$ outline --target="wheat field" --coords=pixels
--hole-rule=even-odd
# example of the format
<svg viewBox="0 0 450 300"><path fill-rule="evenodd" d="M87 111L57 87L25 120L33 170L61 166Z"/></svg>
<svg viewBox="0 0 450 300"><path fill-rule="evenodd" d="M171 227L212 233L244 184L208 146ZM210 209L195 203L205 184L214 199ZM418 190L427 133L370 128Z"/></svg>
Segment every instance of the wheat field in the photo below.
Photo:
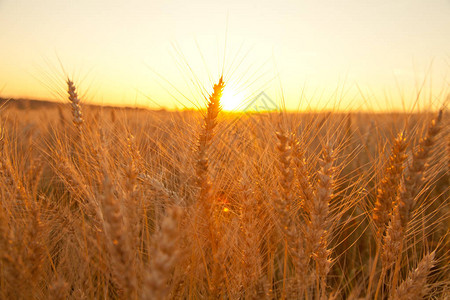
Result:
<svg viewBox="0 0 450 300"><path fill-rule="evenodd" d="M225 83L221 79L208 89L210 93L203 111L158 111L97 107L82 104L75 83L67 79L67 99L60 104L41 108L19 107L13 101L5 102L0 109L1 140L0 181L0 299L448 299L450 292L449 182L450 178L450 140L447 109L417 113L270 112L233 114L221 111L220 100Z"/></svg>

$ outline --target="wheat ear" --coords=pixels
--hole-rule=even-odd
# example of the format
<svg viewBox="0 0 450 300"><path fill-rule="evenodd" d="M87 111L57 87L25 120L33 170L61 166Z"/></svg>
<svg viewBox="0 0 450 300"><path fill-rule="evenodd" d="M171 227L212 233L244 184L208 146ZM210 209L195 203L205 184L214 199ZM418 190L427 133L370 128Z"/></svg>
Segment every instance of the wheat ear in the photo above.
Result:
<svg viewBox="0 0 450 300"><path fill-rule="evenodd" d="M318 266L318 272L320 276L326 276L329 270L330 262L328 259L330 252L327 248L328 231L329 223L328 217L329 213L329 203L332 197L334 172L333 163L334 161L333 152L330 145L323 146L322 157L320 160L320 169L318 172L318 181L314 197L310 209L309 207L310 220L308 228L308 237L313 257Z"/></svg>
<svg viewBox="0 0 450 300"><path fill-rule="evenodd" d="M411 212L415 203L415 198L419 188L423 181L425 172L427 167L427 161L431 155L431 151L437 135L440 131L440 123L442 119L442 109L437 118L432 121L428 129L426 136L419 142L419 146L417 151L413 153L412 163L405 171L396 200L395 206L391 216L391 220L387 228L383 241L383 248L382 259L384 271L391 267L401 256L404 237L409 220ZM398 272L396 270L393 277L394 287Z"/></svg>
<svg viewBox="0 0 450 300"><path fill-rule="evenodd" d="M242 245L242 250L241 273L240 280L242 287L248 287L246 290L246 296L249 294L248 298L257 296L257 288L262 272L262 258L260 254L260 225L258 201L253 192L253 188L246 176L241 183L243 194L244 195L240 212L240 229Z"/></svg>
<svg viewBox="0 0 450 300"><path fill-rule="evenodd" d="M395 291L390 299L397 300L416 300L423 299L423 297L427 292L427 288L426 284L429 273L435 262L435 251L423 257L423 258L419 263L416 269L409 272L407 279L402 282Z"/></svg>
<svg viewBox="0 0 450 300"><path fill-rule="evenodd" d="M223 92L224 86L223 78L221 77L218 84L215 84L213 88L213 93L210 95L208 103L207 112L204 118L204 122L202 130L199 137L197 153L198 157L196 166L197 184L200 189L199 201L206 201L210 190L210 184L208 176L208 152L211 141L214 135L214 129L217 124L217 117L220 111L220 100Z"/></svg>
<svg viewBox="0 0 450 300"><path fill-rule="evenodd" d="M286 249L291 254L295 268L300 287L303 289L306 285L305 279L308 267L308 257L305 252L304 245L304 235L296 226L296 220L293 218L296 216L293 195L294 172L292 162L293 158L292 153L292 136L283 132L277 132L278 143L277 146L279 158L278 167L280 174L279 184L281 193L277 193L274 202L280 226L285 236L285 243ZM285 286L283 283L283 296L285 292ZM285 268L287 261L285 256ZM285 274L286 277L286 269Z"/></svg>
<svg viewBox="0 0 450 300"><path fill-rule="evenodd" d="M171 272L180 255L178 240L180 235L178 226L182 213L182 209L178 207L173 207L168 209L167 215L163 219L160 229L156 236L155 242L157 241L154 250L152 261L146 275L143 290L142 299L165 299L168 297L169 291L167 284Z"/></svg>
<svg viewBox="0 0 450 300"><path fill-rule="evenodd" d="M441 129L442 111L441 109L437 118L433 120L428 128L426 135L419 143L419 146L417 150L413 155L412 164L406 169L403 183L400 188L399 195L397 199L397 205L399 206L399 210L402 226L405 226L409 220L411 211L414 205L414 200L418 190L424 179L424 174L427 167L427 162L431 154L432 149L435 143L435 140Z"/></svg>
<svg viewBox="0 0 450 300"><path fill-rule="evenodd" d="M279 161L278 168L281 174L279 182L281 190L281 194L275 197L275 207L277 211L279 219L281 223L282 230L287 234L290 228L291 218L290 216L292 207L292 194L293 176L293 172L291 164L291 156L292 150L290 146L290 140L288 135L284 133L278 132L277 135L279 142L277 146L279 157Z"/></svg>
<svg viewBox="0 0 450 300"><path fill-rule="evenodd" d="M294 198L292 192L294 188L294 172L293 167L295 164L298 168L299 161L299 157L294 156L294 138L284 133L277 133L277 137L279 141L277 147L279 154L279 165L278 167L281 174L280 180L281 194L275 200L276 207L283 231L286 236L288 246L293 259L297 274L303 283L304 283L305 272L307 271L308 257L305 252L304 245L304 237L303 232L296 227L296 209L294 205ZM309 183L303 182L304 186L308 186L306 189L302 191L306 198L310 193L314 193L309 188ZM304 163L302 159L300 163Z"/></svg>
<svg viewBox="0 0 450 300"><path fill-rule="evenodd" d="M68 98L71 103L72 110L73 120L72 120L75 126L80 130L82 126L84 121L82 117L82 112L80 104L80 100L77 93L75 84L74 84L72 80L68 79L67 78L68 92Z"/></svg>
<svg viewBox="0 0 450 300"><path fill-rule="evenodd" d="M108 240L108 244L112 260L111 265L114 278L118 284L124 297L127 299L136 299L137 283L133 253L131 252L127 229L122 211L121 206L114 193L113 185L105 170L104 174L103 187L104 191L101 197L101 201L103 213L104 225Z"/></svg>
<svg viewBox="0 0 450 300"><path fill-rule="evenodd" d="M435 142L435 138L441 129L440 124L442 117L442 111L440 111L438 117L431 122L426 135L419 143L418 149L413 155L412 162L410 166L405 170L403 179L399 188L399 192L397 196L394 209L392 213L391 218L383 243L383 262L384 268L389 268L393 263L400 253L403 240L403 236L410 218L411 211L414 205L416 193L422 182L427 165L427 161L430 156L432 148Z"/></svg>
<svg viewBox="0 0 450 300"><path fill-rule="evenodd" d="M69 290L69 284L61 278L59 278L54 281L54 283L50 285L49 292L49 299L54 300L62 300L67 299L68 294Z"/></svg>
<svg viewBox="0 0 450 300"><path fill-rule="evenodd" d="M304 156L304 151L301 144L297 139L293 139L292 144L293 156L293 162L296 168L296 175L300 191L303 198L303 206L306 207L312 203L314 196L314 191L312 186L310 182L310 177L306 166L306 162Z"/></svg>
<svg viewBox="0 0 450 300"><path fill-rule="evenodd" d="M382 247L383 249L382 254L382 258L383 268L386 270L393 265L400 254L403 240L404 231L404 227L402 226L401 219L398 206L396 206L392 212L391 219L387 228L386 233L383 239L383 243Z"/></svg>
<svg viewBox="0 0 450 300"><path fill-rule="evenodd" d="M406 161L407 156L405 152L407 144L404 136L401 132L394 141L394 145L392 147L392 151L388 161L384 176L377 190L377 193L375 205L372 216L378 230L378 236L382 237L386 224L388 223L393 204L395 201L404 167L403 166L405 159Z"/></svg>

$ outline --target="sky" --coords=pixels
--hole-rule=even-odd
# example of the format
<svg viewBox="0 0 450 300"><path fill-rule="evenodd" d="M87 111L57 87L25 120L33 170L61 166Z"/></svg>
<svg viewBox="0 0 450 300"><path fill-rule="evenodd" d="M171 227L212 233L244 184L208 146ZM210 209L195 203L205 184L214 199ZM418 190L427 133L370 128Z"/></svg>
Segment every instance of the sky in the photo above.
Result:
<svg viewBox="0 0 450 300"><path fill-rule="evenodd" d="M67 75L73 78L84 101L92 103L176 109L204 106L204 95L212 92L212 86L223 73L226 84L223 107L231 109L235 106L243 107L257 95L263 92L280 106L293 110L306 109L401 110L437 108L448 98L450 79L450 0L399 0L287 1L239 0L217 1L192 0L188 1L44 0L0 0L0 97L28 98L66 101L64 81Z"/></svg>

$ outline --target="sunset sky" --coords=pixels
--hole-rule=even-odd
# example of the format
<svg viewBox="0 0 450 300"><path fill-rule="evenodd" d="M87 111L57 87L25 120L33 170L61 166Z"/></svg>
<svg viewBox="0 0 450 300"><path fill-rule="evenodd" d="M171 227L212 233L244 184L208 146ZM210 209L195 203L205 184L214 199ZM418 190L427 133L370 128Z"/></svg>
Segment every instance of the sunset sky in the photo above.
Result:
<svg viewBox="0 0 450 300"><path fill-rule="evenodd" d="M227 1L191 1L39 0L0 0L0 97L22 97L61 100L58 95L64 92L64 76L60 63L68 74L74 77L82 94L86 90L85 101L107 104L134 105L173 109L202 104L199 85L211 92L213 82L218 80L223 68L228 90L225 107L232 108L231 102L247 101L262 90L278 103L284 102L288 109L305 108L309 103L312 108L338 107L344 109L411 109L419 88L424 84L420 107L437 106L448 96L450 80L450 0L427 0L268 1L231 0Z"/></svg>

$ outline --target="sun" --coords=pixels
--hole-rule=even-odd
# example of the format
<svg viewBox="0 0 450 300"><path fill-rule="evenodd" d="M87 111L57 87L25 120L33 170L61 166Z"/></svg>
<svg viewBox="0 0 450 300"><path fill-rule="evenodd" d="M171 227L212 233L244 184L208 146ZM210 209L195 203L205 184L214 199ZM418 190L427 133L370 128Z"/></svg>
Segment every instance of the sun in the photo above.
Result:
<svg viewBox="0 0 450 300"><path fill-rule="evenodd" d="M221 105L224 111L234 111L242 109L243 103L243 102L245 98L241 93L236 92L232 87L226 86L224 89L221 99Z"/></svg>

